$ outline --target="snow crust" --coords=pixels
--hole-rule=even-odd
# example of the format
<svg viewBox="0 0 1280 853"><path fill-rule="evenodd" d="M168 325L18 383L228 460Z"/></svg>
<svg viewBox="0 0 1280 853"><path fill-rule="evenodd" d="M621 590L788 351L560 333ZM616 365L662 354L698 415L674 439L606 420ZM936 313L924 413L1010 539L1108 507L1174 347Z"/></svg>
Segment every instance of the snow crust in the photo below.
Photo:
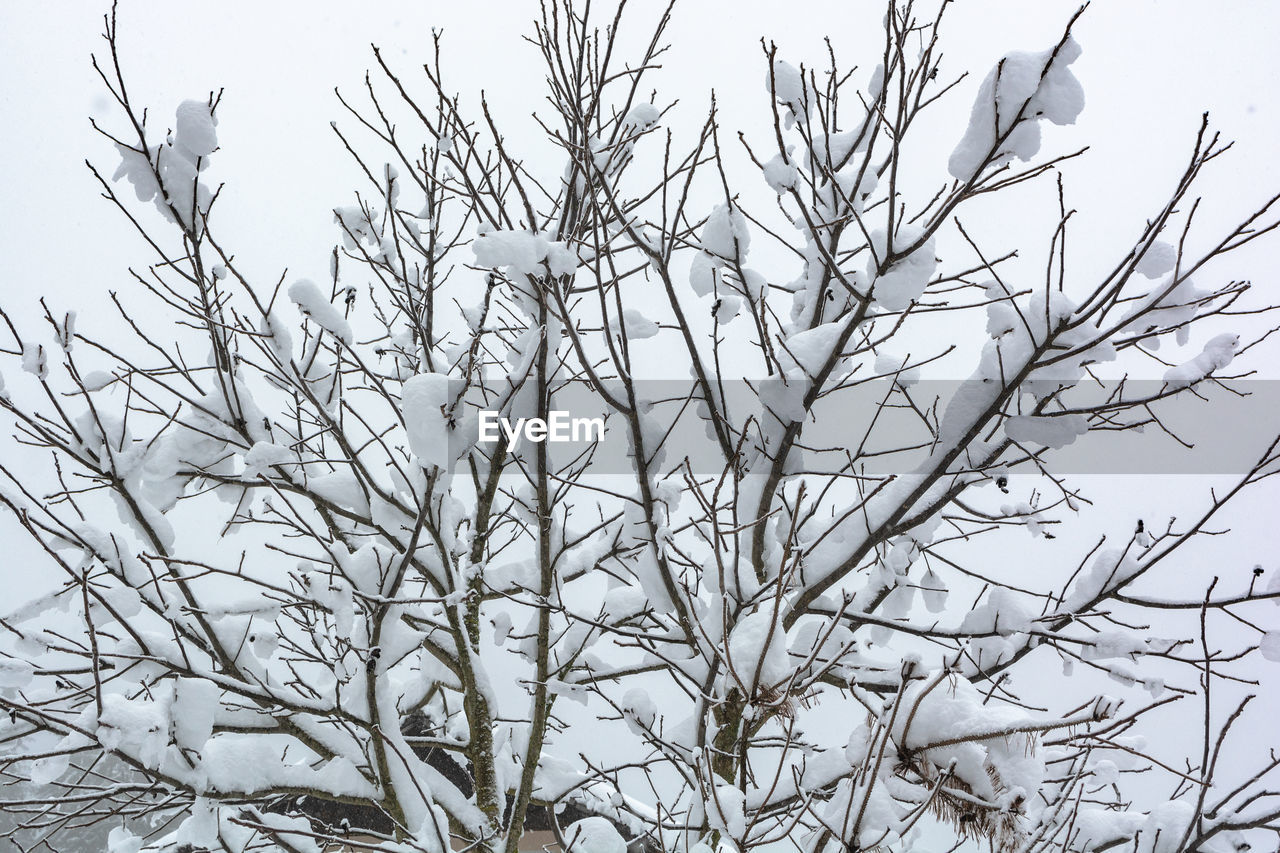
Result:
<svg viewBox="0 0 1280 853"><path fill-rule="evenodd" d="M1074 38L1068 37L1059 49L1039 52L1015 52L1005 56L988 75L980 86L965 134L951 155L948 166L952 176L963 183L972 180L989 158L996 167L1006 165L1015 157L1026 162L1039 151L1041 140L1040 122L1046 120L1062 126L1073 123L1084 107L1084 91L1069 67L1082 53Z"/></svg>
<svg viewBox="0 0 1280 853"><path fill-rule="evenodd" d="M289 297L304 315L315 322L323 329L348 346L353 343L352 328L342 313L326 298L315 283L308 279L300 279L289 287L288 292Z"/></svg>

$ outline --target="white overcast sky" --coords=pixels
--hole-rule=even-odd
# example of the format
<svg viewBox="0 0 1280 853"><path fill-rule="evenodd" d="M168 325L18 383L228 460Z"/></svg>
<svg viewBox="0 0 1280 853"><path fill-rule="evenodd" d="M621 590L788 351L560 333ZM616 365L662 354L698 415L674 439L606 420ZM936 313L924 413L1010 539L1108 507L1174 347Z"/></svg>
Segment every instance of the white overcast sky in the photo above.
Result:
<svg viewBox="0 0 1280 853"><path fill-rule="evenodd" d="M431 27L445 29L449 80L464 96L484 87L499 119L517 132L541 98L537 52L518 38L538 8L533 0L259 3L120 0L124 66L136 101L150 106L158 131L169 125L177 102L226 87L212 177L225 182L219 230L249 271L273 281L287 265L291 273L322 276L335 234L329 210L350 201L355 179L327 123L341 117L332 87L356 94L374 41L410 76L426 52ZM1089 143L1095 148L1070 174L1069 191L1091 240L1126 237L1174 178L1205 108L1239 150L1211 176L1218 192L1208 214L1244 209L1280 183L1275 154L1280 110L1273 88L1280 75L1280 7L1268 0L1097 0L1076 29L1085 53L1074 67L1087 92L1087 107L1077 127L1046 132L1046 152ZM29 317L40 294L56 308L99 306L105 290L127 288L126 266L146 263L147 251L98 197L83 160L88 156L109 176L118 161L112 148L88 129L90 113L119 130L119 120L89 64L89 52L99 48L103 2L24 3L0 0L0 291L7 309ZM686 0L677 7L665 72L655 80L666 97L682 100L673 123L695 119L714 87L728 133L766 122L760 36L779 41L783 55L795 61L823 61L822 37L829 35L845 63L870 67L883 3L860 0ZM957 124L937 139L939 173L961 132L975 85L1004 51L1049 47L1077 3L1061 0L960 0L952 6L946 40L950 72L974 72L952 104ZM634 0L631 13L639 20L664 5L654 0ZM1257 281L1271 271L1252 264L1248 271Z"/></svg>

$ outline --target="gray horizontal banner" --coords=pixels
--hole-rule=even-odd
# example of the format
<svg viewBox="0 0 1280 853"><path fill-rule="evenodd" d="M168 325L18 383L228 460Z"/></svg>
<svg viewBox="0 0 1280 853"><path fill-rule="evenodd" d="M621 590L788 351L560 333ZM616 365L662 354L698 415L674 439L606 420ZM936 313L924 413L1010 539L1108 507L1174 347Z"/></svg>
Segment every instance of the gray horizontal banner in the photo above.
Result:
<svg viewBox="0 0 1280 853"><path fill-rule="evenodd" d="M1010 463L1033 454L1055 475L1236 475L1250 472L1280 431L1280 380L1211 381L1181 392L1158 380L1082 384L1053 394L1057 384L1033 389L1052 398L1037 411L1038 398L1027 392L1006 403L1002 415L988 423L978 436L978 442L1014 440L1001 459ZM775 449L763 445L782 432L782 424L801 418L800 455L789 458L788 469L823 474L887 475L912 473L936 449L935 436L964 430L966 403L993 393L997 386L925 379L904 387L889 379L866 380L824 393L806 413L800 404L807 389L773 378L762 382L732 381L715 385L716 408L728 418L728 440L742 451L750 470L760 472L770 467ZM499 435L514 436L516 457L530 461L536 442L545 441L555 470L582 469L592 475L620 475L633 473L631 425L627 416L611 407L600 393L583 383L570 383L553 391L547 425L526 417L535 410L528 395L516 412L483 409L465 402L450 442L456 458L476 439L489 438L475 445L481 452L496 447ZM658 474L685 467L697 476L721 475L727 463L705 407L692 381L646 380L634 382L633 394L644 414L646 453L652 457L656 444L662 451L656 462ZM622 383L606 383L605 391L624 403L631 397ZM1025 461L1010 472L1033 472L1035 462ZM952 465L957 472L980 461L976 458Z"/></svg>

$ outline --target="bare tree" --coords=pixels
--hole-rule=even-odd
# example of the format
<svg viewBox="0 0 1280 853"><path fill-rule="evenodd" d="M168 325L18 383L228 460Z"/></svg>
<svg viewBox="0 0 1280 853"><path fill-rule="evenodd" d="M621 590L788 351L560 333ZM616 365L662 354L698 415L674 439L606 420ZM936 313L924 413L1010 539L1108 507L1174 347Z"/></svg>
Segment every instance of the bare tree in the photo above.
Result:
<svg viewBox="0 0 1280 853"><path fill-rule="evenodd" d="M1196 518L1160 524L1123 519L1104 541L1081 543L1059 534L1088 502L1062 470L1060 451L1078 440L1101 448L1144 427L1177 437L1174 402L1230 390L1236 360L1266 335L1216 334L1190 360L1160 361L1156 344L1266 309L1248 303L1248 282L1213 283L1213 262L1275 229L1274 198L1220 235L1194 227L1201 173L1228 149L1205 120L1170 191L1099 280L1072 274L1066 155L1039 157L1044 126L1072 122L1083 105L1070 26L1042 53L1009 53L979 85L969 126L945 164L908 146L921 117L961 81L941 65L943 12L907 0L887 5L882 52L866 72L792 66L763 44L764 123L730 139L712 105L690 139L663 127L669 106L645 87L662 58L672 1L638 40L626 35L632 9L546 0L530 37L543 58L549 106L536 115L546 137L524 155L483 101L473 116L446 83L437 40L421 81L406 77L381 55L336 132L367 180L352 206L334 211L341 238L324 285L244 270L216 230L219 193L200 174L216 151L219 94L182 104L165 134L125 88L113 9L99 72L119 115L99 130L121 156L117 172L92 172L154 257L114 302L130 334L109 341L49 308L43 333L9 321L5 354L25 370L0 397L20 446L48 457L47 477L28 477L6 462L0 498L60 574L47 593L0 619L0 766L19 848L76 849L77 831L110 828L109 850L477 850L514 852L534 828L581 853L650 849L902 850L984 844L998 850L1232 850L1280 824L1273 734L1253 735L1248 767L1223 759L1251 713L1249 661L1280 654L1257 603L1280 595L1262 570L1175 593L1183 547L1213 532L1226 504L1277 471L1277 437ZM990 247L964 220L975 198L1009 198L1001 216L1026 218L1027 186L1057 183L1043 251ZM919 382L920 370L977 358L963 383ZM1194 703L1199 730L1168 738L1170 709ZM1100 676L1122 683L1125 701L1094 693ZM1128 372L1155 363L1163 380L1130 382ZM1024 556L1020 572L998 557L1011 540Z"/></svg>

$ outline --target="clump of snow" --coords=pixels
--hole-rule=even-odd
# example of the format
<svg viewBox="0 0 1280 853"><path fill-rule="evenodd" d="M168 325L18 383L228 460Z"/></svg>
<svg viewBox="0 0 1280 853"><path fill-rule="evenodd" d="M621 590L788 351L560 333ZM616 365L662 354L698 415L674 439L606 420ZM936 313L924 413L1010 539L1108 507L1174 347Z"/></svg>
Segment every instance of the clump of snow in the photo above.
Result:
<svg viewBox="0 0 1280 853"><path fill-rule="evenodd" d="M624 694L620 707L628 725L636 734L652 728L658 716L656 705L650 696L648 691L642 688L636 687L629 690Z"/></svg>
<svg viewBox="0 0 1280 853"><path fill-rule="evenodd" d="M113 182L125 177L134 189L137 199L142 202L153 201L160 193L160 187L151 164L159 153L160 147L156 146L144 153L124 145L117 143L116 147L122 161L113 175ZM158 207L165 213L162 203L157 203Z"/></svg>
<svg viewBox="0 0 1280 853"><path fill-rule="evenodd" d="M350 346L353 340L352 330L349 323L339 310L325 297L315 283L307 279L300 279L288 288L288 296L298 307L301 312L339 340Z"/></svg>
<svg viewBox="0 0 1280 853"><path fill-rule="evenodd" d="M600 816L591 816L580 820L570 825L564 832L565 840L571 853L626 853L626 843L610 821Z"/></svg>
<svg viewBox="0 0 1280 853"><path fill-rule="evenodd" d="M257 442L244 454L244 469L241 476L245 479L255 479L263 474L268 468L295 460L295 453L288 448L268 442Z"/></svg>
<svg viewBox="0 0 1280 853"><path fill-rule="evenodd" d="M334 214L334 220L342 231L344 245L347 249L356 250L360 241L368 242L372 246L377 244L377 237L372 227L372 221L376 216L376 210L367 211L359 206L335 207ZM336 268L331 262L331 275Z"/></svg>
<svg viewBox="0 0 1280 853"><path fill-rule="evenodd" d="M651 338L658 334L660 329L659 324L649 319L639 310L631 308L623 308L621 330L616 317L610 317L610 327L615 335L619 334L623 328L628 338L633 340Z"/></svg>
<svg viewBox="0 0 1280 853"><path fill-rule="evenodd" d="M64 320L60 323L54 323L54 332L55 338L64 352L70 353L74 345L75 333L75 327L77 316L76 311L70 311L64 314Z"/></svg>
<svg viewBox="0 0 1280 853"><path fill-rule="evenodd" d="M8 658L0 659L0 688L22 688L27 686L33 678L34 668L29 662L23 660Z"/></svg>
<svg viewBox="0 0 1280 853"><path fill-rule="evenodd" d="M169 739L169 722L162 703L142 699L130 700L120 695L104 696L98 720L97 738L104 748L128 755L146 767L154 769L159 766Z"/></svg>
<svg viewBox="0 0 1280 853"><path fill-rule="evenodd" d="M22 369L43 381L48 378L48 364L47 353L43 345L32 343L23 344L21 363Z"/></svg>
<svg viewBox="0 0 1280 853"><path fill-rule="evenodd" d="M709 216L703 227L701 238L702 248L708 253L725 260L741 262L745 259L750 242L750 237L745 216L738 209L727 204L717 206Z"/></svg>
<svg viewBox="0 0 1280 853"><path fill-rule="evenodd" d="M1259 648L1262 655L1265 659L1275 662L1280 662L1280 631L1266 631L1259 642Z"/></svg>
<svg viewBox="0 0 1280 853"><path fill-rule="evenodd" d="M783 154L779 153L764 164L763 171L764 179L771 189L780 195L795 187L799 178L798 168L788 160Z"/></svg>
<svg viewBox="0 0 1280 853"><path fill-rule="evenodd" d="M31 783L38 786L51 784L60 778L70 767L70 754L63 753L45 756L32 762L29 777Z"/></svg>
<svg viewBox="0 0 1280 853"><path fill-rule="evenodd" d="M999 586L991 590L985 602L969 611L962 620L961 627L963 631L976 633L993 632L1001 636L1008 636L1015 633L1024 633L1030 630L1032 615L1014 593Z"/></svg>
<svg viewBox="0 0 1280 853"><path fill-rule="evenodd" d="M160 145L139 149L116 143L122 161L113 176L114 182L125 177L133 187L139 201L152 201L166 219L174 221L174 213L184 226L200 228L200 221L213 198L208 188L198 182L198 173L207 165L207 159L217 146L215 127L217 121L206 103L188 100L178 106L173 136Z"/></svg>
<svg viewBox="0 0 1280 853"><path fill-rule="evenodd" d="M843 752L846 762L852 767L858 767L864 762L870 752L873 736L866 723L859 723L851 732Z"/></svg>
<svg viewBox="0 0 1280 853"><path fill-rule="evenodd" d="M111 829L107 839L107 848L106 853L138 853L146 839L135 835L128 829L122 826L118 826Z"/></svg>
<svg viewBox="0 0 1280 853"><path fill-rule="evenodd" d="M263 317L259 327L271 351L281 365L288 365L292 359L292 350L293 346L292 337L288 329L274 312L270 312Z"/></svg>
<svg viewBox="0 0 1280 853"><path fill-rule="evenodd" d="M174 700L170 710L174 740L180 747L197 751L202 750L212 733L216 713L218 708L221 689L214 683L205 679L181 678L176 683Z"/></svg>
<svg viewBox="0 0 1280 853"><path fill-rule="evenodd" d="M142 602L140 594L130 586L114 586L104 590L101 594L106 602L114 610L114 615L109 615L105 618L117 618L127 620L137 615L142 610Z"/></svg>
<svg viewBox="0 0 1280 853"><path fill-rule="evenodd" d="M1169 369L1164 376L1164 381L1174 388L1184 388L1201 381L1215 372L1228 366L1232 361L1239 346L1240 335L1230 333L1224 333L1216 336L1206 343L1201 353L1190 361Z"/></svg>
<svg viewBox="0 0 1280 853"><path fill-rule="evenodd" d="M690 284L697 296L706 296L716 288L717 271L729 264L742 265L746 260L750 239L746 218L737 208L723 203L715 208L704 223L700 241L702 250L696 254L691 264L689 275Z"/></svg>
<svg viewBox="0 0 1280 853"><path fill-rule="evenodd" d="M87 391L98 391L105 388L115 381L115 377L109 372L98 370L87 372L82 378L82 383Z"/></svg>
<svg viewBox="0 0 1280 853"><path fill-rule="evenodd" d="M775 59L771 72L766 75L765 84L767 90L771 91L776 100L785 105L788 110L785 120L787 128L792 127L798 117L807 115L812 104L812 99L807 89L802 71L784 60Z"/></svg>
<svg viewBox="0 0 1280 853"><path fill-rule="evenodd" d="M874 365L874 370L877 375L893 377L895 384L902 388L908 388L918 383L920 378L920 368L906 368L907 359L902 357L882 352L876 359Z"/></svg>
<svg viewBox="0 0 1280 853"><path fill-rule="evenodd" d="M632 617L644 611L648 603L642 591L632 586L618 586L604 594L603 611L610 621L619 622Z"/></svg>
<svg viewBox="0 0 1280 853"><path fill-rule="evenodd" d="M707 806L707 815L710 825L732 839L742 839L746 832L746 798L742 791L730 784L720 784L715 786L711 799Z"/></svg>
<svg viewBox="0 0 1280 853"><path fill-rule="evenodd" d="M1190 278L1183 277L1175 282L1166 282L1157 286L1136 302L1126 315L1126 328L1147 333L1163 328L1175 330L1175 338L1178 345L1185 345L1189 338L1190 322L1197 314L1198 308L1210 294L1198 288ZM1160 338L1150 337L1143 342L1143 346L1149 349L1158 349Z"/></svg>
<svg viewBox="0 0 1280 853"><path fill-rule="evenodd" d="M1177 252L1173 246L1162 241L1155 241L1147 249L1138 262L1135 268L1138 273L1150 279L1155 279L1173 270L1176 262Z"/></svg>
<svg viewBox="0 0 1280 853"><path fill-rule="evenodd" d="M1091 635L1081 649L1083 660L1104 660L1114 658L1133 658L1147 651L1148 641L1134 632L1120 630L1107 630Z"/></svg>
<svg viewBox="0 0 1280 853"><path fill-rule="evenodd" d="M943 612L946 606L949 590L943 579L930 567L926 571L919 584L922 595L922 599L929 612L935 614Z"/></svg>
<svg viewBox="0 0 1280 853"><path fill-rule="evenodd" d="M951 767L956 777L969 785L975 795L989 799L997 798L997 783L1010 793L1019 789L1025 794L1039 790L1045 774L1044 759L1022 739L1005 737L1002 733L1034 721L1016 708L985 703L982 693L968 681L957 676L949 676L940 684L933 679L916 680L903 689L903 708L913 708L912 714L902 714L894 721L893 736L899 746L921 751L930 763L939 768Z"/></svg>
<svg viewBox="0 0 1280 853"><path fill-rule="evenodd" d="M307 487L315 496L334 504L366 515L370 510L367 494L360 479L350 465L339 465L334 472L326 474L310 474L307 479Z"/></svg>
<svg viewBox="0 0 1280 853"><path fill-rule="evenodd" d="M789 672L785 641L780 627L772 617L772 611L766 607L752 612L739 620L730 633L728 648L731 665L740 682L751 685L759 669L759 684L770 685L775 684L785 679Z"/></svg>
<svg viewBox="0 0 1280 853"><path fill-rule="evenodd" d="M624 126L641 130L646 129L656 124L660 116L660 112L656 105L647 102L635 105L627 114L624 120Z"/></svg>
<svg viewBox="0 0 1280 853"><path fill-rule="evenodd" d="M178 849L211 849L221 845L219 835L219 818L217 805L205 797L197 796L191 806L188 816L179 826L173 837L179 845Z"/></svg>
<svg viewBox="0 0 1280 853"><path fill-rule="evenodd" d="M446 470L451 463L448 438L449 432L443 408L448 404L448 376L436 373L414 375L402 385L402 408L410 448L423 467L435 466Z"/></svg>
<svg viewBox="0 0 1280 853"><path fill-rule="evenodd" d="M1005 433L1011 440L1021 443L1032 443L1055 449L1060 449L1074 442L1076 438L1088 432L1088 425L1085 417L1078 414L1051 417L1037 416L1013 416L1006 419L1004 425Z"/></svg>
<svg viewBox="0 0 1280 853"><path fill-rule="evenodd" d="M191 100L186 100L177 106L174 143L196 157L208 157L217 147L216 125L217 121L206 102Z"/></svg>
<svg viewBox="0 0 1280 853"><path fill-rule="evenodd" d="M278 649L280 637L273 629L267 630L260 629L257 633L251 636L251 643L254 654L262 661L270 660Z"/></svg>
<svg viewBox="0 0 1280 853"><path fill-rule="evenodd" d="M1080 574L1071 586L1071 590L1063 602L1063 612L1075 612L1090 602L1107 590L1115 589L1136 575L1141 567L1132 556L1118 549L1108 549L1099 553L1089 570Z"/></svg>
<svg viewBox="0 0 1280 853"><path fill-rule="evenodd" d="M316 603L330 610L333 615L335 635L342 639L350 638L354 623L354 603L352 587L341 579L331 578L322 572L312 571L305 575L310 595Z"/></svg>
<svg viewBox="0 0 1280 853"><path fill-rule="evenodd" d="M930 237L917 249L906 256L897 260L880 274L878 270L888 257L913 244L923 236L924 230L916 226L904 225L899 228L891 244L882 228L871 233L872 256L868 260L867 275L872 284L872 297L881 308L891 311L903 310L922 295L937 266L935 254L934 238Z"/></svg>
<svg viewBox="0 0 1280 853"><path fill-rule="evenodd" d="M1079 808L1073 820L1073 841L1076 849L1083 851L1092 851L1104 846L1110 847L1118 841L1132 838L1137 829L1142 826L1145 817L1141 813L1097 808Z"/></svg>
<svg viewBox="0 0 1280 853"><path fill-rule="evenodd" d="M694 258L691 264L689 278L691 286L697 296L703 297L711 293L715 286L715 272L722 263L705 252L699 252Z"/></svg>
<svg viewBox="0 0 1280 853"><path fill-rule="evenodd" d="M840 319L809 329L791 334L780 341L779 357L801 369L807 377L814 378L831 357L847 324Z"/></svg>
<svg viewBox="0 0 1280 853"><path fill-rule="evenodd" d="M479 266L488 268L507 267L518 274L532 275L538 273L550 249L550 242L543 236L534 232L484 229L472 242L471 247Z"/></svg>
<svg viewBox="0 0 1280 853"><path fill-rule="evenodd" d="M1176 800L1161 804L1152 809L1137 834L1136 853L1175 853L1181 849L1183 838L1196 813L1195 807L1189 802Z"/></svg>
<svg viewBox="0 0 1280 853"><path fill-rule="evenodd" d="M741 308L742 302L741 297L730 295L726 295L720 297L713 312L717 323L721 325L727 324L737 316Z"/></svg>
<svg viewBox="0 0 1280 853"><path fill-rule="evenodd" d="M581 263L580 258L564 242L550 242L548 246L546 261L549 270L553 276L561 276L572 275Z"/></svg>
<svg viewBox="0 0 1280 853"><path fill-rule="evenodd" d="M958 180L968 182L990 161L995 166L1005 165L1016 157L1026 162L1039 151L1041 138L1040 120L1048 120L1059 125L1072 124L1084 107L1084 91L1069 67L1082 53L1074 38L1068 37L1059 49L1039 52L1015 52L1004 57L983 81L973 107L968 129L949 159L949 172Z"/></svg>
<svg viewBox="0 0 1280 853"><path fill-rule="evenodd" d="M810 386L810 382L802 376L794 376L790 378L774 377L759 382L759 397L761 405L775 417L784 423L804 420L807 414L804 404L804 397ZM794 370L788 374L795 374Z"/></svg>

